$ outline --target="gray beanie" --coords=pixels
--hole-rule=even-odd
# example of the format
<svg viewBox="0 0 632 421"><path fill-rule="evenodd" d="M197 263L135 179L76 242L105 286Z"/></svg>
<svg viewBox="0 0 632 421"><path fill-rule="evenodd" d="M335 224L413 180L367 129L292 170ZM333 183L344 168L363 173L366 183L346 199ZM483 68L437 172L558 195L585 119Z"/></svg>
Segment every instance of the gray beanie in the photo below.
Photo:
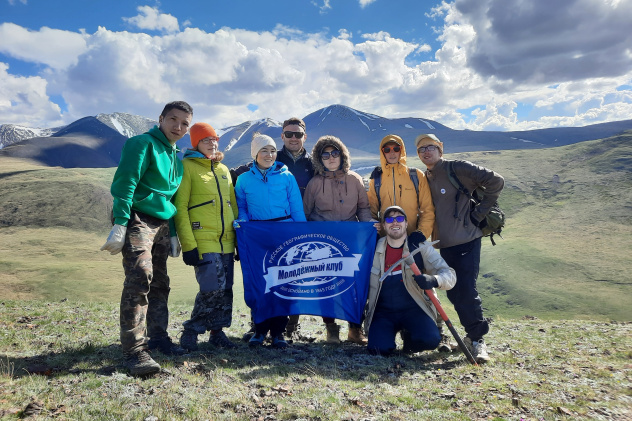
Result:
<svg viewBox="0 0 632 421"><path fill-rule="evenodd" d="M273 146L277 149L276 145L273 139L269 136L258 133L254 133L251 144L251 157L255 160L258 153L263 147L268 146Z"/></svg>

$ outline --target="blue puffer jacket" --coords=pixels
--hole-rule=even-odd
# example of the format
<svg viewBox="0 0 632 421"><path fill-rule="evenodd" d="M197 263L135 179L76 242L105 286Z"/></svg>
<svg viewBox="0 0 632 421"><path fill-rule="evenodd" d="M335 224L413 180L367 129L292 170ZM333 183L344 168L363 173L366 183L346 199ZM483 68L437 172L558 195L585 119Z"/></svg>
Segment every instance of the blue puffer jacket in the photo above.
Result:
<svg viewBox="0 0 632 421"><path fill-rule="evenodd" d="M284 164L277 161L264 175L255 164L246 172L238 177L235 191L238 208L238 219L246 221L251 220L268 220L279 219L289 216L285 221L306 221L301 195L295 178Z"/></svg>

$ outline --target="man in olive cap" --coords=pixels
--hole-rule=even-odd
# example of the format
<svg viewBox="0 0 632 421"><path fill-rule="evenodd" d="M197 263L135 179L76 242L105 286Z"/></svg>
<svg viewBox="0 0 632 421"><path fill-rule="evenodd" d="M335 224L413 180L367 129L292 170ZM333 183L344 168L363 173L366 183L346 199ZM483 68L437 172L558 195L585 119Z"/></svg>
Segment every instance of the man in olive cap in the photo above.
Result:
<svg viewBox="0 0 632 421"><path fill-rule="evenodd" d="M450 180L448 172L448 160L443 158L443 143L433 134L420 134L415 140L418 156L427 168L426 174L436 212L433 234L433 240L439 240L440 253L450 267L455 270L457 277L456 286L446 294L452 303L467 334L464 340L477 362L482 363L490 360L483 337L489 330L488 320L483 317L482 301L475 286L479 272L482 230L485 223L485 218L491 207L497 200L504 186L504 180L502 176L486 168L475 165L467 161L451 161L454 173L470 193L481 187L485 189L485 194L481 203L473 207L468 196L460 193Z"/></svg>

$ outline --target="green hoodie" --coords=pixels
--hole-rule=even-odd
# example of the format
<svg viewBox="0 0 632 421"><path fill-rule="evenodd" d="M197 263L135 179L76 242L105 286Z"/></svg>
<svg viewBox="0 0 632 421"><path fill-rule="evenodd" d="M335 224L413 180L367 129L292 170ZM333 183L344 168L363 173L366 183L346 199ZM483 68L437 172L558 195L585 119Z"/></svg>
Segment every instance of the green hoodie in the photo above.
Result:
<svg viewBox="0 0 632 421"><path fill-rule="evenodd" d="M120 161L111 186L111 193L114 199L113 206L114 223L120 225L127 226L132 209L162 220L168 220L175 215L176 209L171 200L179 186L182 178L183 170L182 164L176 155L179 151L176 146L171 144L159 128L155 126L151 130L141 135L133 137L127 140L123 148Z"/></svg>

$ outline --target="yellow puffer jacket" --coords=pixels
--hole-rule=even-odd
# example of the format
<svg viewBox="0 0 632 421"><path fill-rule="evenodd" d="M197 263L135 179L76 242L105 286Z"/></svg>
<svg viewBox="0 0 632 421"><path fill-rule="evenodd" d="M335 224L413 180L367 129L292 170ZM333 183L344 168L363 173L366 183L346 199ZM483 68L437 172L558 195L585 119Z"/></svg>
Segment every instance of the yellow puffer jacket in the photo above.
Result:
<svg viewBox="0 0 632 421"><path fill-rule="evenodd" d="M184 172L182 181L175 197L175 204L177 211L175 218L176 228L183 251L190 251L197 247L200 257L204 253L234 253L236 238L232 223L237 216L238 212L234 190L229 170L225 165L218 162L214 162L193 151L188 151L183 162Z"/></svg>
<svg viewBox="0 0 632 421"><path fill-rule="evenodd" d="M406 162L406 152L404 142L398 135L388 135L380 142L380 159L382 171L380 192L381 210L378 203L373 178L370 182L368 194L372 217L379 220L378 211L380 216L384 210L390 206L395 205L402 207L406 213L408 224L408 234L414 231L421 231L428 240L432 234L435 217L435 212L431 194L427 180L423 172L417 168L417 175L419 182L419 200L417 200L417 192L411 180ZM388 164L382 150L383 146L389 142L395 142L401 145L401 153L399 161L394 164Z"/></svg>

